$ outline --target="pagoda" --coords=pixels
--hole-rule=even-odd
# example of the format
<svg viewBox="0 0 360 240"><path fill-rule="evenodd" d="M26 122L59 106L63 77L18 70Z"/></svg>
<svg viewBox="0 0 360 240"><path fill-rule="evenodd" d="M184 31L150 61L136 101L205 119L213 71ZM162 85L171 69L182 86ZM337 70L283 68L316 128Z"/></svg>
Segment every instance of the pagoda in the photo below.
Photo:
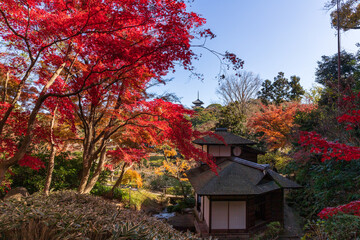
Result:
<svg viewBox="0 0 360 240"><path fill-rule="evenodd" d="M203 106L201 106L205 103L203 102L199 99L199 90L198 92L198 96L196 100L192 102L194 104L193 108L195 109L196 108L203 108Z"/></svg>

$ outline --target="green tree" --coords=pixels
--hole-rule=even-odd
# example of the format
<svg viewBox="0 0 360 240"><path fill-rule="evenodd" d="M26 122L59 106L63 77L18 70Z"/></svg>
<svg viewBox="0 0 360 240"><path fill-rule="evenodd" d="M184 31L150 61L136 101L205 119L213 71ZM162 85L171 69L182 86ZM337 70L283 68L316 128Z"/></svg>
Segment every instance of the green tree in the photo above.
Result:
<svg viewBox="0 0 360 240"><path fill-rule="evenodd" d="M216 127L226 128L230 131L234 133L239 135L243 135L246 134L246 122L247 118L245 114L242 114L237 111L237 102L233 103L229 103L226 107L225 105L221 110Z"/></svg>
<svg viewBox="0 0 360 240"><path fill-rule="evenodd" d="M288 79L284 77L284 73L283 72L279 72L277 77L274 78L273 87L273 99L272 99L274 103L279 104L283 102L288 100L289 96L290 89L290 85Z"/></svg>
<svg viewBox="0 0 360 240"><path fill-rule="evenodd" d="M337 53L331 56L322 56L320 61L317 62L318 66L317 66L315 74L316 78L316 82L330 88L334 87L334 84L337 85L338 65L338 55ZM343 50L340 55L341 69L342 85L346 84L350 84L350 87L353 88L359 83L360 77L360 73L359 54L355 54L349 53Z"/></svg>
<svg viewBox="0 0 360 240"><path fill-rule="evenodd" d="M278 105L279 104L286 101L299 101L304 94L306 93L300 84L300 77L295 76L291 76L291 82L286 78L283 72L279 72L277 76L275 77L273 83L269 80L265 80L262 85L261 89L258 93L259 98L261 99L264 104L274 103Z"/></svg>
<svg viewBox="0 0 360 240"><path fill-rule="evenodd" d="M289 100L292 101L297 101L301 100L301 97L305 94L305 90L303 88L300 83L300 77L298 77L294 75L290 77L291 80L289 84L291 89L289 93Z"/></svg>
<svg viewBox="0 0 360 240"><path fill-rule="evenodd" d="M340 19L340 29L342 29L346 31L352 29L359 29L360 27L360 5L357 0L348 0L343 3L341 1L339 13ZM326 4L326 7L330 9L334 9L331 13L331 18L332 26L336 28L337 28L338 22L338 16L337 9L335 8L337 4L337 0L332 0Z"/></svg>
<svg viewBox="0 0 360 240"><path fill-rule="evenodd" d="M352 91L360 89L360 66L359 62L360 58L359 53L355 54L345 52L347 51L342 51L340 56L341 62L341 78L339 83L338 80L338 53L331 56L322 56L320 61L318 61L318 65L315 72L316 78L316 82L322 84L324 88L318 105L325 106L329 112L332 108L332 112L336 112L337 110L338 95L346 95L351 94Z"/></svg>
<svg viewBox="0 0 360 240"><path fill-rule="evenodd" d="M197 113L191 120L193 126L196 130L201 131L207 131L214 130L222 111L222 105L218 104L212 104L204 108L198 108L194 109Z"/></svg>

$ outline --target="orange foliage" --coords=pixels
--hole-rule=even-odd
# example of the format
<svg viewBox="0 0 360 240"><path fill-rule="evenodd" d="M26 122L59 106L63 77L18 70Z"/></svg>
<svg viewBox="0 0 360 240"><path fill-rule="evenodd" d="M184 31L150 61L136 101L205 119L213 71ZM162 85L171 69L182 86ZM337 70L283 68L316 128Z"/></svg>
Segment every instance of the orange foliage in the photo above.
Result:
<svg viewBox="0 0 360 240"><path fill-rule="evenodd" d="M294 120L295 115L298 111L303 112L308 112L314 109L316 105L308 104L302 104L298 102L287 102L280 105L267 105L269 106L261 105L260 113L258 112L251 117L249 121L248 126L254 133L260 133L264 134L258 139L265 141L268 145L271 151L273 150L286 147L289 143L289 139L291 131L296 127Z"/></svg>

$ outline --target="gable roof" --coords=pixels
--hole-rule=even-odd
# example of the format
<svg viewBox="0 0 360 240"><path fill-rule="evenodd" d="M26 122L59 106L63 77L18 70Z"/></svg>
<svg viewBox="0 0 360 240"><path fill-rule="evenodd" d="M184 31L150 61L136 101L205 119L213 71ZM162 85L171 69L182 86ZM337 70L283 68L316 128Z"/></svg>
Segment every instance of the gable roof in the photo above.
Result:
<svg viewBox="0 0 360 240"><path fill-rule="evenodd" d="M218 177L206 164L190 170L186 172L188 179L194 188L196 193L200 195L254 195L261 194L283 188L300 188L301 186L290 180L271 170L267 164L259 164L235 157L225 159L219 164Z"/></svg>
<svg viewBox="0 0 360 240"><path fill-rule="evenodd" d="M253 145L257 143L234 134L230 132L229 131L228 133L226 128L219 128L215 130L215 134L218 135L224 139L224 141L222 141L214 136L205 136L205 137L194 140L193 143L200 145L224 145L224 143L225 142L227 145Z"/></svg>

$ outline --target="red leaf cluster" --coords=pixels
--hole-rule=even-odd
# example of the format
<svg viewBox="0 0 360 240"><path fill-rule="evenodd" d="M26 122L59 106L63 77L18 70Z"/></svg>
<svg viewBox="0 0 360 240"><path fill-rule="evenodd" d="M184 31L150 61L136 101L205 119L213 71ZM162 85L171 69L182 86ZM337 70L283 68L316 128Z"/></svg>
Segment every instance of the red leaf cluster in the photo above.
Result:
<svg viewBox="0 0 360 240"><path fill-rule="evenodd" d="M120 162L121 161L123 161L127 163L138 162L143 158L147 156L147 154L145 150L144 149L124 148L118 148L116 149L107 151L107 155L112 161L112 163L116 164Z"/></svg>
<svg viewBox="0 0 360 240"><path fill-rule="evenodd" d="M342 104L346 111L344 114L337 118L338 122L346 125L346 130L352 130L360 127L360 91L357 95L353 94L349 96L344 97L342 100Z"/></svg>
<svg viewBox="0 0 360 240"><path fill-rule="evenodd" d="M319 134L315 132L301 132L299 142L302 147L308 147L310 152L317 154L322 154L322 161L329 160L333 158L337 161L341 160L348 161L360 159L360 148L358 147L348 145L337 142L328 141Z"/></svg>
<svg viewBox="0 0 360 240"><path fill-rule="evenodd" d="M38 170L45 167L44 163L38 158L28 155L24 154L26 155L17 163L21 166L25 166L30 168L34 170Z"/></svg>
<svg viewBox="0 0 360 240"><path fill-rule="evenodd" d="M327 219L339 213L340 212L347 214L355 215L360 217L360 200L358 200L346 204L335 207L329 207L325 208L319 213L318 214L319 217L323 219Z"/></svg>

